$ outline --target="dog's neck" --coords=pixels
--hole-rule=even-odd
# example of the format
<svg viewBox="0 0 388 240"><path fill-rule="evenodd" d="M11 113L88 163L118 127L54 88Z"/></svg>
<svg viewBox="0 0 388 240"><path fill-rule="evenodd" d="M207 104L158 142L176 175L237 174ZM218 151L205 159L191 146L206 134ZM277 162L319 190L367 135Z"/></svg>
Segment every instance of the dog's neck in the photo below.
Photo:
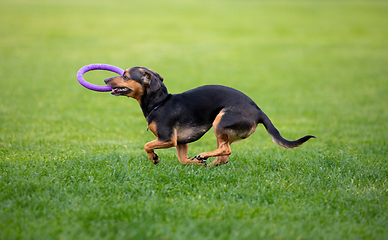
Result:
<svg viewBox="0 0 388 240"><path fill-rule="evenodd" d="M157 91L153 92L148 92L144 94L140 102L140 106L142 110L143 114L146 119L148 119L149 114L156 108L160 106L168 97L170 95L165 87L163 88L159 88Z"/></svg>

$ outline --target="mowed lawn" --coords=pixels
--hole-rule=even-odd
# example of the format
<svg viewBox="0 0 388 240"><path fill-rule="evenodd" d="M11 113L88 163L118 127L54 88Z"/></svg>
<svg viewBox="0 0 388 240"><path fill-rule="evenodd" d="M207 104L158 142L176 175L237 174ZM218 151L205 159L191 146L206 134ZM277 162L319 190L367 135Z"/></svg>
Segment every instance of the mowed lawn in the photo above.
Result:
<svg viewBox="0 0 388 240"><path fill-rule="evenodd" d="M220 1L170 0L166 1L38 0L0 0L0 239L358 239L388 239L388 142L388 1ZM143 149L145 143L154 139L135 100L87 90L77 83L76 74L79 68L90 63L106 63L121 67L145 66L159 73L171 93L178 93L204 84L221 84L239 89L251 97L270 118L285 138L293 140L308 134L318 136L297 149L287 150L275 145L261 124L250 138L233 145L229 164L214 168L179 165L174 148L157 151L162 160L158 166L151 164ZM189 156L217 148L212 129L202 139L190 145ZM115 74L105 71L94 71L84 75L86 79L96 84L103 84L103 79Z"/></svg>

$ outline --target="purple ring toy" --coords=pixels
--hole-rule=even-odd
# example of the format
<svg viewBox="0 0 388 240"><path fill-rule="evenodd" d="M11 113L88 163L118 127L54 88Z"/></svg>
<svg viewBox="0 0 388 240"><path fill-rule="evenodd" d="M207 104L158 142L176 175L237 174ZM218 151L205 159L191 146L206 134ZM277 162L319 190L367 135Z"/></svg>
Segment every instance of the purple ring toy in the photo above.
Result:
<svg viewBox="0 0 388 240"><path fill-rule="evenodd" d="M77 73L77 79L82 86L91 90L102 92L107 92L112 90L112 88L108 86L104 86L92 84L86 81L83 76L86 72L93 70L106 70L114 72L120 75L124 74L124 70L118 67L112 65L104 64L92 64L82 67Z"/></svg>

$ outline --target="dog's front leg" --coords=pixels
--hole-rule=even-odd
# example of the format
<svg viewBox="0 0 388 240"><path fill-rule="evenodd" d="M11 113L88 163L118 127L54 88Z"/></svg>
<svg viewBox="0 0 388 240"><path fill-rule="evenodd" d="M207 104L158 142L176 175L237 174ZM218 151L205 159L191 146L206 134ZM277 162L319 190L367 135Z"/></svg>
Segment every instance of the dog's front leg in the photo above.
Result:
<svg viewBox="0 0 388 240"><path fill-rule="evenodd" d="M180 163L185 165L188 164L195 164L202 165L206 166L206 162L205 160L189 159L188 156L188 144L177 144L176 147L178 159Z"/></svg>
<svg viewBox="0 0 388 240"><path fill-rule="evenodd" d="M158 155L154 152L154 149L168 148L176 146L176 142L172 141L162 141L158 139L157 139L155 140L154 140L145 144L144 148L150 161L154 163L154 164L158 164L160 160L159 159Z"/></svg>

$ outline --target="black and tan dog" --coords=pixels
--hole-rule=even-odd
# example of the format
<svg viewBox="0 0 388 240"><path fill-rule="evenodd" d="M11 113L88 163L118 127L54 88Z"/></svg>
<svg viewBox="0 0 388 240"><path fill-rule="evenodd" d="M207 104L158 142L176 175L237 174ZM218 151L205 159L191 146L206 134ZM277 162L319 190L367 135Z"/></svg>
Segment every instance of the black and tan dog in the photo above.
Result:
<svg viewBox="0 0 388 240"><path fill-rule="evenodd" d="M141 67L134 67L127 70L120 76L105 79L105 83L113 89L111 94L117 96L123 95L137 100L148 123L148 127L158 139L146 143L144 147L149 159L155 164L159 163L159 156L153 151L156 149L176 147L179 161L183 164L197 164L206 165L206 159L210 157L217 157L211 164L216 166L227 163L231 151L230 144L238 140L247 138L255 131L258 124L262 123L275 143L285 148L294 148L314 137L309 135L294 141L289 141L283 138L267 116L248 96L237 90L225 86L213 85L203 86L178 94L169 94L163 82L163 78L157 73L149 69ZM187 158L188 144L201 138L213 126L217 140L217 149L209 152L204 152L192 158Z"/></svg>

